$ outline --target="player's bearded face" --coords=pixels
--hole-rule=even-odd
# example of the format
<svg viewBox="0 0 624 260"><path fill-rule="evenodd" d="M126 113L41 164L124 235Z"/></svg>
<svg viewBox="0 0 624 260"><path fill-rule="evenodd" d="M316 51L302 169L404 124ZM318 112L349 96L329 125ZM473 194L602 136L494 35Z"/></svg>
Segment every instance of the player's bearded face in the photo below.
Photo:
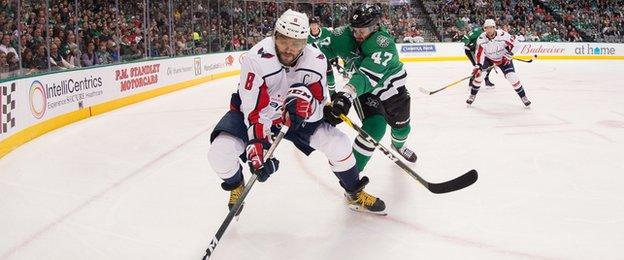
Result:
<svg viewBox="0 0 624 260"><path fill-rule="evenodd" d="M370 27L366 27L364 28L352 28L353 32L353 35L356 41L356 42L361 43L370 35L372 30L371 29Z"/></svg>
<svg viewBox="0 0 624 260"><path fill-rule="evenodd" d="M277 54L279 60L282 64L290 66L300 54L303 49L307 43L307 39L296 39L287 37L280 35L275 35L275 42Z"/></svg>

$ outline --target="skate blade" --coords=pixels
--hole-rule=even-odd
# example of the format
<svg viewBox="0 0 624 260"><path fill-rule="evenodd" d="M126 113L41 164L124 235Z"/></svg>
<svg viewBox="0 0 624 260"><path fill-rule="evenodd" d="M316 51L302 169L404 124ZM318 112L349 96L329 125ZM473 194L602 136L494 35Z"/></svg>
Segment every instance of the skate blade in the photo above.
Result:
<svg viewBox="0 0 624 260"><path fill-rule="evenodd" d="M353 205L349 204L348 206L351 210L359 212L371 214L376 215L385 216L388 214L384 211L386 210L377 212L371 211L361 206L357 205Z"/></svg>
<svg viewBox="0 0 624 260"><path fill-rule="evenodd" d="M402 157L406 160L405 161L411 164L416 164L416 163L418 159L417 157L412 161L404 157Z"/></svg>
<svg viewBox="0 0 624 260"><path fill-rule="evenodd" d="M411 161L406 158L401 156L401 157L405 163L406 162L407 164L414 165L415 165L417 161L417 159L413 161Z"/></svg>
<svg viewBox="0 0 624 260"><path fill-rule="evenodd" d="M401 158L407 163L411 164L415 164L417 162L418 158L416 155L416 157L413 161L408 158L407 158L401 153L396 149L393 147L392 146L392 150L398 154L400 158Z"/></svg>

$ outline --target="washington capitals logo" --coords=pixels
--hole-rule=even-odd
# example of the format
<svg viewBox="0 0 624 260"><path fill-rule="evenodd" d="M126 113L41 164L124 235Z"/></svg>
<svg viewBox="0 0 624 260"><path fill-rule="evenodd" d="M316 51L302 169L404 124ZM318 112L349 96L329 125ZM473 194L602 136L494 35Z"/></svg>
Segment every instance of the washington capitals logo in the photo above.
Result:
<svg viewBox="0 0 624 260"><path fill-rule="evenodd" d="M273 57L274 57L274 55L266 52L264 52L263 48L262 48L258 50L258 56L259 54L262 58L266 58L269 59Z"/></svg>

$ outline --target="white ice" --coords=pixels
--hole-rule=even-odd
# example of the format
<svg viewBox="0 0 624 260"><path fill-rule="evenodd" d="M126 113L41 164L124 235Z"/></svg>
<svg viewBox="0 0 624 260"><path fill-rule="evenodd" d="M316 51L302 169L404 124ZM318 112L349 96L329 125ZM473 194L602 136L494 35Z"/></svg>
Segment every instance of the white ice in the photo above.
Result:
<svg viewBox="0 0 624 260"><path fill-rule="evenodd" d="M471 109L464 104L469 91L465 83L431 96L418 93L418 87L435 89L466 75L472 66L465 62L409 63L408 67L413 131L407 143L417 151L419 159L414 169L429 181L438 182L453 178L473 168L479 170L479 180L472 186L452 193L437 195L430 193L381 154L377 153L364 173L372 179L366 191L385 199L389 216L374 216L351 211L345 206L338 182L320 153L305 158L287 141L275 152L282 163L280 170L265 183L257 183L251 191L240 219L229 227L211 259L590 259L622 259L624 254L624 90L622 61L537 61L529 64L516 62L517 71L533 104L531 109L525 109L510 85L500 74L492 74L496 89L482 89ZM210 131L228 107L229 93L237 85L237 77L212 82L143 102L59 129L26 144L0 160L0 259L200 259L226 214L227 193L222 190L206 159ZM352 129L341 126L342 130L354 137ZM390 144L388 136L381 143Z"/></svg>

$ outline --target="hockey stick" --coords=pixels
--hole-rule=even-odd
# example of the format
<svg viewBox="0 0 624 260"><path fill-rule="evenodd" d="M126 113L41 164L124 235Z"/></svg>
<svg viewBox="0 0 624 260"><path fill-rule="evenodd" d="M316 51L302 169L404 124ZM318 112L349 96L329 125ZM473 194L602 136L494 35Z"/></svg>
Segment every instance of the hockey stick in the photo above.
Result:
<svg viewBox="0 0 624 260"><path fill-rule="evenodd" d="M523 62L530 63L534 61L536 58L537 60L538 55L536 54L532 56L534 57L528 60L522 59L515 57L512 58L515 60L517 60Z"/></svg>
<svg viewBox="0 0 624 260"><path fill-rule="evenodd" d="M451 87L456 85L464 81L473 77L474 76L470 75L460 79L445 86L436 90L431 91L427 90L422 87L419 88L419 90L423 93L428 95L432 95L436 93ZM495 67L494 64L486 69L486 72L489 71Z"/></svg>
<svg viewBox="0 0 624 260"><path fill-rule="evenodd" d="M257 179L257 174L253 174L249 181L245 184L245 188L242 193L238 200L230 210L228 214L215 235L211 241L202 260L206 260L210 258L224 233L244 202L244 200L250 191ZM273 152L277 146L283 138L285 134L288 130L288 126L283 125L281 130L271 146L270 147L265 156L266 159L270 158Z"/></svg>
<svg viewBox="0 0 624 260"><path fill-rule="evenodd" d="M355 124L345 115L341 114L340 117L343 121L354 129L363 137L368 141L372 143L375 147L380 149L386 156L429 190L433 193L437 194L446 193L462 189L476 182L478 178L478 172L474 169L473 169L462 175L454 179L440 183L431 183L425 180L421 177L413 170L403 162L388 149L378 142L376 141L359 126Z"/></svg>

